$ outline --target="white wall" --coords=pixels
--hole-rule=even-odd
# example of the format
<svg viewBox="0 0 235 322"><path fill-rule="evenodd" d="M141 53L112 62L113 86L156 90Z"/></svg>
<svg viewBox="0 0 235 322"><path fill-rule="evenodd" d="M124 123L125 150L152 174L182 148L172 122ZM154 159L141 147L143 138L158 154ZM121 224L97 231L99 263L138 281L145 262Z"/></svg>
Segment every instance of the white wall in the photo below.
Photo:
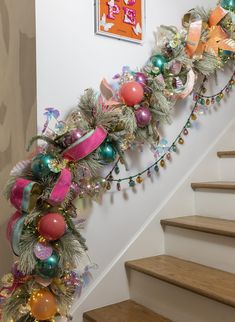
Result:
<svg viewBox="0 0 235 322"><path fill-rule="evenodd" d="M145 42L143 46L100 36L94 35L94 9L92 0L52 0L42 1L36 0L37 49L37 81L38 127L42 128L43 120L42 116L44 108L51 106L61 109L63 116L76 104L84 89L91 87L98 89L99 83L103 77L109 79L116 73L120 71L123 65L128 65L134 68L143 65L150 54L153 43L153 32L158 25L163 24L180 26L181 18L183 14L196 5L211 7L217 3L213 0L182 0L165 2L153 0L146 0L146 13L147 21ZM138 187L135 194L129 188L124 192L109 192L105 195L102 205L94 204L88 212L88 217L85 234L92 259L99 265L99 269L93 273L97 279L128 244L136 233L146 221L166 199L182 178L191 168L212 142L223 129L231 118L235 115L235 111L232 107L232 97L225 105L210 115L202 116L200 124L196 122L194 127L179 155L174 157L173 161L166 171L162 169L160 177L152 182L147 178L145 184ZM192 98L175 107L175 121L171 126L164 129L170 143L181 128L189 114ZM130 158L130 174L134 174L145 167L153 161L153 155L147 150L136 158ZM219 75L220 89L230 76L231 70L227 69L223 75ZM155 252L161 252L164 248L163 242L161 238ZM216 85L212 83L212 92L216 91Z"/></svg>

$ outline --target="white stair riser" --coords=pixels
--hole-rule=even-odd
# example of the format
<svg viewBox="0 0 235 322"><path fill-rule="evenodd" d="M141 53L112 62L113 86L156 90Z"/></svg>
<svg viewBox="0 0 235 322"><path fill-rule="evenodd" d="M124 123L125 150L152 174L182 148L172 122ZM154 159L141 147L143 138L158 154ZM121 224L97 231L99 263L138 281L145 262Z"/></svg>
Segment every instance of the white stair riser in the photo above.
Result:
<svg viewBox="0 0 235 322"><path fill-rule="evenodd" d="M165 253L179 258L195 262L208 266L230 272L235 274L235 258L234 254L235 244L235 238L222 236L201 232L168 226L165 229Z"/></svg>
<svg viewBox="0 0 235 322"><path fill-rule="evenodd" d="M231 307L178 287L161 281L135 271L131 271L130 276L130 289L131 299L135 300L156 312L176 322L235 322L235 309Z"/></svg>
<svg viewBox="0 0 235 322"><path fill-rule="evenodd" d="M219 179L222 181L235 181L235 157L233 158L220 158L219 161Z"/></svg>
<svg viewBox="0 0 235 322"><path fill-rule="evenodd" d="M235 220L235 191L215 190L197 190L195 193L195 214L198 215L213 217L225 219Z"/></svg>

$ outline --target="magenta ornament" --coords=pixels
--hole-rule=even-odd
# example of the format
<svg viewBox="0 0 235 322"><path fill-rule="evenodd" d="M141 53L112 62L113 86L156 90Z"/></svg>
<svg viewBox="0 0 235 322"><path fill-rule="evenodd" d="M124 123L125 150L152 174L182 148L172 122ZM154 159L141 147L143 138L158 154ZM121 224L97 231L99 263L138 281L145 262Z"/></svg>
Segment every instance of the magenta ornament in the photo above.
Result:
<svg viewBox="0 0 235 322"><path fill-rule="evenodd" d="M135 74L135 78L136 82L140 83L143 87L144 86L147 84L147 77L144 73L138 72Z"/></svg>
<svg viewBox="0 0 235 322"><path fill-rule="evenodd" d="M34 248L34 253L36 257L37 258L41 260L45 260L51 256L53 252L53 248L49 245L45 243L37 243Z"/></svg>
<svg viewBox="0 0 235 322"><path fill-rule="evenodd" d="M69 146L76 142L78 140L83 136L84 136L85 132L84 130L77 128L79 129L75 129L71 130L68 134L67 133L64 139L64 142L65 146Z"/></svg>
<svg viewBox="0 0 235 322"><path fill-rule="evenodd" d="M138 127L145 127L149 125L151 121L152 117L152 115L148 107L144 106L142 106L135 111L135 115Z"/></svg>

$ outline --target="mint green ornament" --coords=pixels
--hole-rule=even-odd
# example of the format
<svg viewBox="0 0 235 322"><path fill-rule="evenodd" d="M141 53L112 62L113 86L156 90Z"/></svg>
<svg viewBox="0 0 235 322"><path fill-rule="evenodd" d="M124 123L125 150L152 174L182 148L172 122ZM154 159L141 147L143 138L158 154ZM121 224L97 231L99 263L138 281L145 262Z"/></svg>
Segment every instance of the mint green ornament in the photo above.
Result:
<svg viewBox="0 0 235 322"><path fill-rule="evenodd" d="M110 163L114 162L117 156L117 153L111 142L107 142L107 141L100 146L99 151L99 155L103 162L106 163Z"/></svg>
<svg viewBox="0 0 235 322"><path fill-rule="evenodd" d="M224 9L229 10L233 12L235 12L235 0L222 0L221 3L221 5Z"/></svg>
<svg viewBox="0 0 235 322"><path fill-rule="evenodd" d="M153 66L159 68L160 72L162 73L164 69L164 66L167 62L166 58L162 55L158 54L159 55L156 55L151 58L151 63L152 61Z"/></svg>
<svg viewBox="0 0 235 322"><path fill-rule="evenodd" d="M49 167L51 161L55 159L50 155L47 155L40 153L33 158L31 165L31 169L34 176L35 177L38 179L39 179L48 175L51 171Z"/></svg>

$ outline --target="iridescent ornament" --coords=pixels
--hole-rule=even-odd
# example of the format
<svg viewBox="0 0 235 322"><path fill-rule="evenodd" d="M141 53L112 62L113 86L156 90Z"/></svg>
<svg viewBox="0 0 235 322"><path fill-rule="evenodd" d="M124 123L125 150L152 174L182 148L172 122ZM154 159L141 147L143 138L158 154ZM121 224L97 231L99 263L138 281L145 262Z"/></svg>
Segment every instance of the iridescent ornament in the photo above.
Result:
<svg viewBox="0 0 235 322"><path fill-rule="evenodd" d="M138 127L145 127L149 125L152 119L152 115L148 107L144 106L142 106L135 111L135 115Z"/></svg>
<svg viewBox="0 0 235 322"><path fill-rule="evenodd" d="M137 104L141 102L144 96L144 92L143 88L139 83L135 81L131 81L123 84L120 89L119 94L120 97L127 106L131 106L132 107Z"/></svg>
<svg viewBox="0 0 235 322"><path fill-rule="evenodd" d="M134 180L132 179L130 179L129 182L129 186L133 188L134 186L135 188L135 184L136 185Z"/></svg>
<svg viewBox="0 0 235 322"><path fill-rule="evenodd" d="M165 160L163 158L160 162L160 166L164 168L165 166Z"/></svg>
<svg viewBox="0 0 235 322"><path fill-rule="evenodd" d="M159 167L160 166L156 165L154 167L155 172L158 173L159 171Z"/></svg>
<svg viewBox="0 0 235 322"><path fill-rule="evenodd" d="M191 118L194 122L195 121L197 120L197 116L194 112L191 116Z"/></svg>
<svg viewBox="0 0 235 322"><path fill-rule="evenodd" d="M116 150L111 142L106 141L100 146L98 151L100 157L103 162L108 164L114 162L117 156L117 154Z"/></svg>
<svg viewBox="0 0 235 322"><path fill-rule="evenodd" d="M179 144L182 145L184 144L184 142L183 138L179 138L178 141Z"/></svg>
<svg viewBox="0 0 235 322"><path fill-rule="evenodd" d="M29 304L31 309L31 313L34 318L41 321L49 320L54 317L57 312L57 307L56 300L54 296L51 292L46 289L43 289L33 292L29 300Z"/></svg>
<svg viewBox="0 0 235 322"><path fill-rule="evenodd" d="M142 177L140 175L136 178L136 182L139 184L141 184L143 181Z"/></svg>
<svg viewBox="0 0 235 322"><path fill-rule="evenodd" d="M147 84L147 77L144 73L138 72L135 74L135 78L136 82L140 83L143 87L144 86Z"/></svg>
<svg viewBox="0 0 235 322"><path fill-rule="evenodd" d="M45 177L50 174L51 171L49 167L51 161L55 159L50 155L48 155L40 153L33 158L31 165L31 169L34 177L38 179Z"/></svg>
<svg viewBox="0 0 235 322"><path fill-rule="evenodd" d="M81 189L79 185L77 184L79 183L73 182L72 182L70 187L70 191L72 194L74 199L78 197L81 192Z"/></svg>
<svg viewBox="0 0 235 322"><path fill-rule="evenodd" d="M166 58L162 55L158 54L160 55L156 55L151 58L151 63L152 61L153 66L159 68L159 71L162 73L164 71L164 67L167 62Z"/></svg>
<svg viewBox="0 0 235 322"><path fill-rule="evenodd" d="M48 279L56 277L58 275L59 267L59 262L60 258L58 254L55 252L53 252L51 256L44 260L38 260L36 265L35 270L36 274L43 278Z"/></svg>
<svg viewBox="0 0 235 322"><path fill-rule="evenodd" d="M56 213L49 213L45 215L39 220L38 226L38 230L41 236L42 236L47 240L52 241L57 240L64 235L66 229L66 225L64 217L60 214Z"/></svg>
<svg viewBox="0 0 235 322"><path fill-rule="evenodd" d="M186 127L183 131L184 136L185 135L189 135L187 134L189 133Z"/></svg>
<svg viewBox="0 0 235 322"><path fill-rule="evenodd" d="M41 260L45 260L51 256L53 252L53 248L49 245L45 243L40 243L40 242L36 244L34 248L34 253L36 257L37 258Z"/></svg>
<svg viewBox="0 0 235 322"><path fill-rule="evenodd" d="M225 9L229 10L233 12L235 11L235 0L222 0L221 2L221 6Z"/></svg>

